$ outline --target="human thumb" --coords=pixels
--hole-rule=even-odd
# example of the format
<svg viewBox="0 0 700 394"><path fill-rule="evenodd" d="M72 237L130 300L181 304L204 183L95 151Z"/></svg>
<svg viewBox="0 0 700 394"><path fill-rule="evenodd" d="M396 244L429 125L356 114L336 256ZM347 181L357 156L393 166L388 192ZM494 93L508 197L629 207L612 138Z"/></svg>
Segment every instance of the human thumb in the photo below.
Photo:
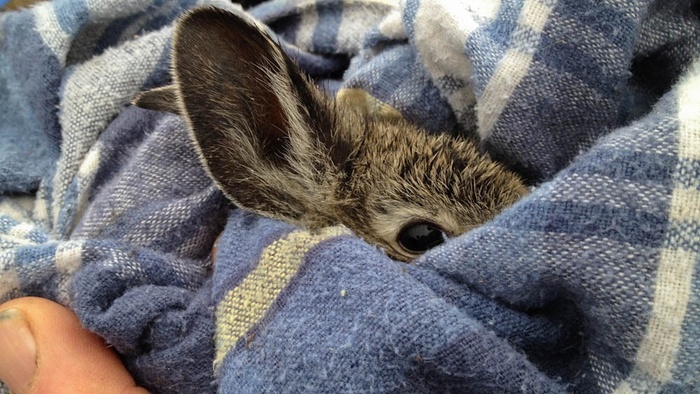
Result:
<svg viewBox="0 0 700 394"><path fill-rule="evenodd" d="M135 383L115 353L111 351L99 337L83 328L78 319L69 309L46 299L28 297L8 301L0 306L0 378L14 394L57 393L148 393L145 389L137 387Z"/></svg>

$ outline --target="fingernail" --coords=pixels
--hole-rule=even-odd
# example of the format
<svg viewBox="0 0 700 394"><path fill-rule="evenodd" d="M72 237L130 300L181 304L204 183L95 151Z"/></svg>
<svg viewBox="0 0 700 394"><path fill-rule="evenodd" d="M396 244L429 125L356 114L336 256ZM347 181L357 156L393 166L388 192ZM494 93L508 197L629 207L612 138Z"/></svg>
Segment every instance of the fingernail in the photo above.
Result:
<svg viewBox="0 0 700 394"><path fill-rule="evenodd" d="M36 368L36 343L28 324L21 312L17 309L8 309L0 313L0 356L0 381L4 382L13 393L20 393L25 392L30 384Z"/></svg>

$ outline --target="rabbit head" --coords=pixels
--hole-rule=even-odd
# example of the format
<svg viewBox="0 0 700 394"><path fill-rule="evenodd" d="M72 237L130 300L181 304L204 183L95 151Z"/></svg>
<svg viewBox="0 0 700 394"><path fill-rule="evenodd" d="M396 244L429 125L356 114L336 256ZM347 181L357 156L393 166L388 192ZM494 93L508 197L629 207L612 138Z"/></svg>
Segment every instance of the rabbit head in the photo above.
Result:
<svg viewBox="0 0 700 394"><path fill-rule="evenodd" d="M376 119L330 99L316 87L271 38L252 23L225 11L209 8L192 11L178 22L173 43L173 85L145 92L134 103L142 107L179 113L187 121L194 144L208 173L225 194L239 207L313 229L341 223L368 241L384 248L390 256L407 262L428 249L487 221L526 193L526 188L518 177L479 152L473 141L442 135L431 135L404 121Z"/></svg>

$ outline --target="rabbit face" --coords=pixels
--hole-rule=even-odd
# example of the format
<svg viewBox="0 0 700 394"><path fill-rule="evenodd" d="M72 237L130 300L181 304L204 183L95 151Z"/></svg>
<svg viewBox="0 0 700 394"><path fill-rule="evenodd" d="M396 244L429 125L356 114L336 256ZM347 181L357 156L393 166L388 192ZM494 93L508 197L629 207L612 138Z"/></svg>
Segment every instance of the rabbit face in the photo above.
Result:
<svg viewBox="0 0 700 394"><path fill-rule="evenodd" d="M338 189L346 193L338 193L341 206L335 210L338 219L368 241L385 247L389 256L406 261L411 260L447 238L459 235L486 222L525 194L526 189L517 177L479 152L473 142L442 135L430 135L406 123L371 122L371 126L366 128L362 147L352 159L352 173L349 187Z"/></svg>
<svg viewBox="0 0 700 394"><path fill-rule="evenodd" d="M391 257L408 262L430 248L485 222L526 193L526 189L518 177L479 152L473 142L444 135L431 135L403 121L385 121L373 118L327 99L266 34L249 22L228 12L207 8L190 12L178 22L173 45L173 85L146 92L136 98L135 104L145 108L164 110L181 114L187 122L195 146L208 173L225 194L239 207L313 229L342 223L367 241L384 248Z"/></svg>

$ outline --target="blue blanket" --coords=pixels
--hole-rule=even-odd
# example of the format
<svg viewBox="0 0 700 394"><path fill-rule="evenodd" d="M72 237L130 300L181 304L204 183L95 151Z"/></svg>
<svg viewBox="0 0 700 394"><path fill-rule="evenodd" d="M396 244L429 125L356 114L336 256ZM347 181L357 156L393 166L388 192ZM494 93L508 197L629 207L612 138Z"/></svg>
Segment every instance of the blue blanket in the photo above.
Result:
<svg viewBox="0 0 700 394"><path fill-rule="evenodd" d="M140 385L158 393L352 392L581 392L697 392L700 388L700 10L693 0L622 1L541 0L473 1L429 0L271 0L245 11L227 1L57 0L0 16L0 301L27 295L50 298L73 308L87 327L105 338L118 352ZM301 66L339 100L378 116L403 117L433 132L478 135L481 147L535 185L532 193L488 223L429 252L410 265L393 261L340 226L313 232L232 208L202 170L180 117L129 106L136 92L170 83L169 56L173 22L184 10L208 4L248 14L269 26ZM212 264L209 252L221 231L218 259Z"/></svg>

